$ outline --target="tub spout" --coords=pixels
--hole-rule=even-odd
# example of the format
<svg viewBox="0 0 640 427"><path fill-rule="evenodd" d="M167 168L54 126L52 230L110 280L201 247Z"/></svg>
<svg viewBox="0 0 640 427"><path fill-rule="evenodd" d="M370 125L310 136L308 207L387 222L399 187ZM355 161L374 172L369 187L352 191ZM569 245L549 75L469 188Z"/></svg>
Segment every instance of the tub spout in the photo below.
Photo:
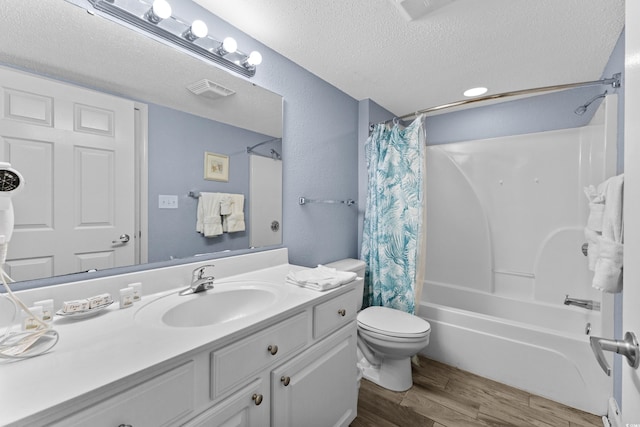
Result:
<svg viewBox="0 0 640 427"><path fill-rule="evenodd" d="M590 310L594 310L599 311L600 309L600 303L596 301L590 300L580 299L574 298L570 298L569 295L565 295L564 305L572 305L576 306Z"/></svg>

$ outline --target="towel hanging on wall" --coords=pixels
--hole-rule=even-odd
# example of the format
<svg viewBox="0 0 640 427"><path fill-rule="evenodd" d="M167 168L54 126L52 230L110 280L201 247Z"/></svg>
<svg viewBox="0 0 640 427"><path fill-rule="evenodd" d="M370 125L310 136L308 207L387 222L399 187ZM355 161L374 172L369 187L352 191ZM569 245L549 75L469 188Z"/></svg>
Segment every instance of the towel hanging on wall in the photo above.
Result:
<svg viewBox="0 0 640 427"><path fill-rule="evenodd" d="M623 195L624 179L623 174L610 178L596 187L590 186L584 189L589 202L590 213L585 230L585 235L588 245L587 253L590 270L594 271L593 287L604 292L616 293L622 291L623 265Z"/></svg>

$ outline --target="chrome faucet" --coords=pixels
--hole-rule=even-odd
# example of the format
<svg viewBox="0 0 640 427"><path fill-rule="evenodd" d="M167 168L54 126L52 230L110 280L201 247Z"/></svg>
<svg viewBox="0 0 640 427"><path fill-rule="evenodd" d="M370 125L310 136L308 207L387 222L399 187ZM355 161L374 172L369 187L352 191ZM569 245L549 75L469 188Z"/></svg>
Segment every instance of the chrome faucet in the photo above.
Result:
<svg viewBox="0 0 640 427"><path fill-rule="evenodd" d="M576 306L590 310L594 310L599 311L600 309L600 303L596 301L590 300L580 299L574 298L570 298L569 295L565 295L564 305L572 305Z"/></svg>
<svg viewBox="0 0 640 427"><path fill-rule="evenodd" d="M213 288L214 276L204 276L206 269L214 267L214 265L205 265L195 269L192 273L192 281L190 287L179 292L180 295L186 295L195 293L199 293Z"/></svg>

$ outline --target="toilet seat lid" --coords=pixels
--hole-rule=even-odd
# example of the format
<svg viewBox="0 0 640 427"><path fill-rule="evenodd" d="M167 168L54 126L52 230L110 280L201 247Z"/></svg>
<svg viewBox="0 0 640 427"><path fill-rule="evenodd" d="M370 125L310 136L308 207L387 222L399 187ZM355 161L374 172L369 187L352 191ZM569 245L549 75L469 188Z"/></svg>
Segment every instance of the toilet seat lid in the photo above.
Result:
<svg viewBox="0 0 640 427"><path fill-rule="evenodd" d="M385 335L391 335L397 337L419 337L424 336L430 332L430 324L420 317L394 309L386 307L370 307L363 310L357 315L357 319L359 327Z"/></svg>

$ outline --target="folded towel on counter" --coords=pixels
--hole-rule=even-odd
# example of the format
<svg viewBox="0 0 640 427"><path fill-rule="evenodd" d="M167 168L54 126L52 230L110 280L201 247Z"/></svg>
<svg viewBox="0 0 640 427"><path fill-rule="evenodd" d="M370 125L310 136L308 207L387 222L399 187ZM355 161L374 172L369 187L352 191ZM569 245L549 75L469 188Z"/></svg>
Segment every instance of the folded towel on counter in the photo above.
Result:
<svg viewBox="0 0 640 427"><path fill-rule="evenodd" d="M588 247L587 251L590 270L594 271L593 287L605 292L615 293L622 291L623 249L623 192L624 178L622 174L606 180L597 187L591 186L585 188L585 193L589 201L590 212L585 231Z"/></svg>
<svg viewBox="0 0 640 427"><path fill-rule="evenodd" d="M296 272L289 272L286 277L286 282L288 283L318 291L324 291L338 287L354 280L357 276L355 272L351 272L339 271L334 268L319 265L315 268Z"/></svg>

